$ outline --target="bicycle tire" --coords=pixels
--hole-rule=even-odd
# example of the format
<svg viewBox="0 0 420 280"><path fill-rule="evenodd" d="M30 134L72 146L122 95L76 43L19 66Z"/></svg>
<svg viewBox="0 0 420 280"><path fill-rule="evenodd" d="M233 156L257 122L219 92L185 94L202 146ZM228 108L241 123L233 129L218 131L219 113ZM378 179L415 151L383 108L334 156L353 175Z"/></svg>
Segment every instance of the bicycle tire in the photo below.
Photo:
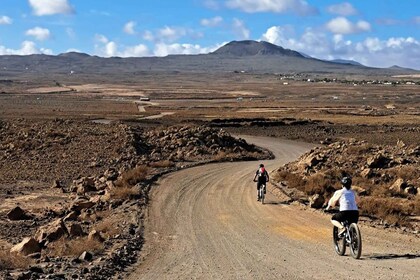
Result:
<svg viewBox="0 0 420 280"><path fill-rule="evenodd" d="M260 190L261 203L264 204L264 197L265 199L264 189L265 188L261 187Z"/></svg>
<svg viewBox="0 0 420 280"><path fill-rule="evenodd" d="M346 241L344 237L343 238L339 238L338 235L338 228L334 226L333 229L333 242L334 248L337 254L341 256L342 256L345 254L346 250Z"/></svg>
<svg viewBox="0 0 420 280"><path fill-rule="evenodd" d="M358 259L360 258L362 250L362 241L360 229L356 223L352 223L349 228L350 238L350 243L349 245L351 253L353 257L353 258Z"/></svg>

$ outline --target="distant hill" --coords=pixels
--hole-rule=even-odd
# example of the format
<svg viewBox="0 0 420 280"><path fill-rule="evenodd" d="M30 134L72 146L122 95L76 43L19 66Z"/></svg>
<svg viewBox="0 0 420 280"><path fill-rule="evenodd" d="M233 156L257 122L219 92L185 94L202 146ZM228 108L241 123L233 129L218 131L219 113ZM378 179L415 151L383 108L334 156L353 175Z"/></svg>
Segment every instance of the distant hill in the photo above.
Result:
<svg viewBox="0 0 420 280"><path fill-rule="evenodd" d="M333 60L328 60L331 62L345 64L355 65L359 66L363 66L362 64L356 61L352 60L339 59L335 59Z"/></svg>
<svg viewBox="0 0 420 280"><path fill-rule="evenodd" d="M233 41L223 46L217 50L212 53L213 54L224 56L245 56L268 55L277 55L295 57L304 57L300 53L289 49L285 49L279 46L264 41L258 42L256 41L246 40L244 41Z"/></svg>
<svg viewBox="0 0 420 280"><path fill-rule="evenodd" d="M118 57L104 58L81 53L73 52L66 53L55 56L47 55L30 55L26 56L8 55L0 56L0 78L22 76L26 77L37 76L43 76L48 77L60 75L71 75L83 78L89 75L97 75L106 79L111 76L120 77L131 77L146 72L169 72L212 73L240 72L255 73L297 73L339 75L389 75L418 74L420 71L398 67L386 68L377 68L367 67L357 63L331 62L304 56L298 52L291 50L266 42L248 41L234 41L227 44L212 53L195 55L171 55L164 57L140 57L122 58Z"/></svg>

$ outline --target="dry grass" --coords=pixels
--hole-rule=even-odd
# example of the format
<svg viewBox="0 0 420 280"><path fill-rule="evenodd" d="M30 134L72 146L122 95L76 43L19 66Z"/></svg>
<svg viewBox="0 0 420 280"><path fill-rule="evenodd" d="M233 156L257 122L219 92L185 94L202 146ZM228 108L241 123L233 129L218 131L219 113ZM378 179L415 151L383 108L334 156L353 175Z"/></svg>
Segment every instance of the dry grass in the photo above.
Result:
<svg viewBox="0 0 420 280"><path fill-rule="evenodd" d="M393 168L388 171L390 174L391 175L396 178L401 178L406 181L411 179L414 178L420 178L420 171L418 168L418 167L411 165L404 165L406 166L396 167L398 168Z"/></svg>
<svg viewBox="0 0 420 280"><path fill-rule="evenodd" d="M150 168L151 167L158 168L163 168L174 167L175 165L175 163L169 160L161 160L163 161L153 162L149 163Z"/></svg>
<svg viewBox="0 0 420 280"><path fill-rule="evenodd" d="M32 260L24 256L17 254L8 252L10 251L8 250L4 250L3 247L0 251L0 270L4 270L8 269L12 270L13 269L26 269L31 265L32 261Z"/></svg>
<svg viewBox="0 0 420 280"><path fill-rule="evenodd" d="M100 232L106 237L112 237L120 233L121 233L121 228L118 227L118 222L115 218L113 219L108 217L107 219L100 222L95 226L95 229Z"/></svg>
<svg viewBox="0 0 420 280"><path fill-rule="evenodd" d="M407 225L408 217L412 215L418 215L420 206L420 200L410 200L398 198L384 198L370 197L366 197L361 200L360 204L360 208L361 214L369 216L376 217L385 221L390 224L398 225L402 226Z"/></svg>
<svg viewBox="0 0 420 280"><path fill-rule="evenodd" d="M116 185L116 187L110 190L110 195L112 199L120 199L124 200L134 198L139 196L140 194L140 189L133 186L120 186Z"/></svg>
<svg viewBox="0 0 420 280"><path fill-rule="evenodd" d="M58 256L70 256L77 257L81 255L84 251L88 251L94 253L100 253L105 248L101 242L94 240L88 240L88 237L82 237L77 239L71 240L67 240L63 238L53 243L48 246L47 251L49 255Z"/></svg>
<svg viewBox="0 0 420 280"><path fill-rule="evenodd" d="M120 179L114 184L118 187L128 187L135 186L135 185L143 180L145 180L149 172L149 168L145 165L141 165L122 174L121 179Z"/></svg>

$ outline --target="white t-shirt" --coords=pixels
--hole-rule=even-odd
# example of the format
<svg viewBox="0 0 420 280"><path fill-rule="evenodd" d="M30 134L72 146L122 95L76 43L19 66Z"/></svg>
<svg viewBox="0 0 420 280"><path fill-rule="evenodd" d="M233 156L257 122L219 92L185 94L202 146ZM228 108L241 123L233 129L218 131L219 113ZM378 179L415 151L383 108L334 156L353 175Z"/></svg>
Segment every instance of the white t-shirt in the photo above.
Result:
<svg viewBox="0 0 420 280"><path fill-rule="evenodd" d="M347 188L342 188L341 190L337 190L332 197L329 202L329 206L334 204L338 201L340 206L339 210L342 211L358 210L358 208L356 202L356 195L354 191L350 189L350 190L345 189Z"/></svg>

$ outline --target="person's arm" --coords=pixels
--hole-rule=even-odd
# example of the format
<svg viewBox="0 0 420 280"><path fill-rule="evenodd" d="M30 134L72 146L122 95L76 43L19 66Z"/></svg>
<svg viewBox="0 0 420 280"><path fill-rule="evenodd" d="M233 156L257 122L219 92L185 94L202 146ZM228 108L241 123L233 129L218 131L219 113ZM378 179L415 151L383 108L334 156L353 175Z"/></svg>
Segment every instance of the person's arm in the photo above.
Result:
<svg viewBox="0 0 420 280"><path fill-rule="evenodd" d="M340 191L336 191L329 201L328 204L327 208L326 208L327 210L336 206L337 202L338 201L339 201L341 195L341 191L339 190Z"/></svg>
<svg viewBox="0 0 420 280"><path fill-rule="evenodd" d="M257 171L254 177L253 181L257 181L256 180L258 174L258 171Z"/></svg>
<svg viewBox="0 0 420 280"><path fill-rule="evenodd" d="M266 170L267 182L269 182L270 178L269 179L269 174Z"/></svg>

